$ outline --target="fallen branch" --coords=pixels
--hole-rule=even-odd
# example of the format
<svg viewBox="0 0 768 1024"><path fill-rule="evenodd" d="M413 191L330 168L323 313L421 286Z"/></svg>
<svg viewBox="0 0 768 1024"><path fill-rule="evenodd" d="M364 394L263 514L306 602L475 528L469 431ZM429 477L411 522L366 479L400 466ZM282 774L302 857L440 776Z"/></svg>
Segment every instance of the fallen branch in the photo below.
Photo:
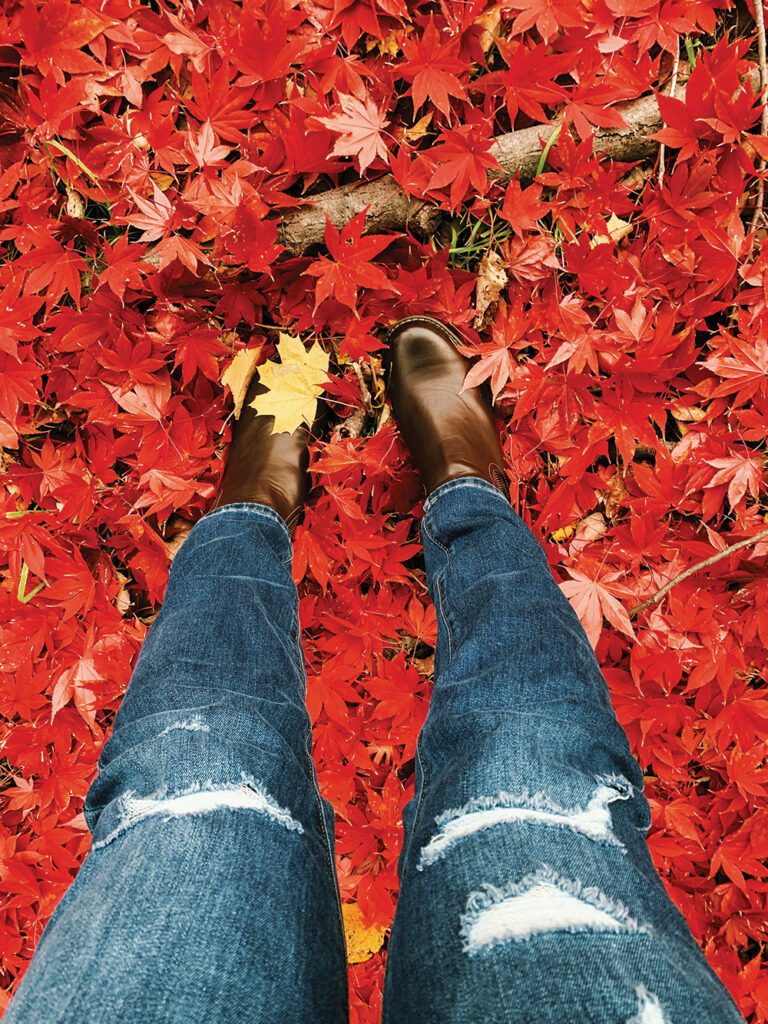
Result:
<svg viewBox="0 0 768 1024"><path fill-rule="evenodd" d="M366 218L366 232L379 232L413 227L426 236L433 233L444 214L433 203L407 196L390 175L386 174L374 181L348 184L322 193L314 198L313 204L284 216L278 230L278 239L290 253L297 255L324 241L326 213L336 228L340 229L354 216L370 206ZM594 150L618 161L634 161L643 159L656 152L659 144L650 137L662 128L662 120L655 95L648 95L615 107L629 125L627 129L597 129L594 139ZM501 167L490 176L500 181L509 181L518 173L522 180L532 180L536 175L543 146L553 127L551 123L522 129L498 137L491 151ZM684 98L685 86L681 85L673 93L678 100Z"/></svg>
<svg viewBox="0 0 768 1024"><path fill-rule="evenodd" d="M405 227L410 227L427 236L433 233L442 218L442 212L434 204L407 196L400 188L391 175L387 174L375 181L359 183L355 182L321 193L313 199L313 204L283 216L278 228L278 240L292 255L299 255L314 245L323 244L327 216L337 229L341 229L351 219L369 206L365 224L366 232L402 231Z"/></svg>
<svg viewBox="0 0 768 1024"><path fill-rule="evenodd" d="M695 564L669 582L651 597L629 611L630 619L638 614L659 601L675 586L701 570L708 567L729 556L739 550L768 538L768 527L754 535L736 543L709 557Z"/></svg>
<svg viewBox="0 0 768 1024"><path fill-rule="evenodd" d="M755 21L757 30L758 58L760 69L760 87L763 92L763 103L761 115L761 136L768 136L768 100L765 95L765 90L768 85L768 64L766 60L766 37L763 5L762 0L754 0ZM766 164L765 160L761 159L758 166L759 177L758 182L758 192L750 226L752 231L756 230L763 212L765 183L762 175L765 170Z"/></svg>
<svg viewBox="0 0 768 1024"><path fill-rule="evenodd" d="M433 233L443 216L442 211L432 203L407 196L391 175L387 174L374 181L350 184L324 192L315 197L313 204L283 217L278 232L278 241L295 256L324 241L326 215L338 230L352 218L368 207L365 231L375 233L413 228L425 235ZM631 129L601 129L595 136L595 151L605 151L613 160L630 161L642 159L655 151L658 144L649 137L661 128L662 124L655 96L645 96L620 110ZM522 181L535 178L542 151L542 136L548 136L553 125L549 124L524 129L498 137L491 151L502 168L490 175L500 181L511 180L518 172Z"/></svg>

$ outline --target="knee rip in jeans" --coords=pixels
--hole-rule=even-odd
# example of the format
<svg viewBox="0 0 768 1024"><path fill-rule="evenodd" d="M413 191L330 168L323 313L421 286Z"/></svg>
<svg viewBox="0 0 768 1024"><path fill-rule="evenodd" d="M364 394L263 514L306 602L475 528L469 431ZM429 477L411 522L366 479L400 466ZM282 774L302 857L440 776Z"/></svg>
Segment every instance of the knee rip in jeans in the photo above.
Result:
<svg viewBox="0 0 768 1024"><path fill-rule="evenodd" d="M126 791L119 799L119 821L115 828L105 836L92 844L92 850L97 850L107 845L136 824L148 818L159 816L165 821L180 817L202 815L221 809L240 810L251 810L265 815L278 823L289 831L304 832L304 827L294 819L287 809L279 806L258 782L250 776L241 772L241 782L217 784L211 780L201 783L195 783L179 792L168 793L167 787L147 797L137 797L133 791Z"/></svg>
<svg viewBox="0 0 768 1024"><path fill-rule="evenodd" d="M634 991L639 1005L636 1014L626 1021L626 1024L670 1024L665 1016L657 997L647 991L644 986L640 986Z"/></svg>
<svg viewBox="0 0 768 1024"><path fill-rule="evenodd" d="M199 719L192 719L178 722L174 722L162 730L157 736L161 737L176 730L198 732L210 732L210 727Z"/></svg>
<svg viewBox="0 0 768 1024"><path fill-rule="evenodd" d="M597 785L588 801L580 806L563 807L550 800L544 793L529 794L526 790L519 794L500 792L496 797L475 797L460 808L445 811L435 819L438 831L422 849L417 869L421 870L443 858L451 847L468 836L499 825L523 824L568 829L593 841L626 850L614 834L609 804L629 799L634 791L632 785L621 776L597 777Z"/></svg>
<svg viewBox="0 0 768 1024"><path fill-rule="evenodd" d="M577 880L561 878L547 864L517 882L511 882L501 888L486 883L481 890L469 894L465 912L461 917L460 934L463 940L463 949L470 957L483 954L500 945L525 942L543 934L554 933L571 933L650 934L650 928L636 920L622 904L609 898L595 887L587 887ZM652 1018L646 1021L641 1018L641 1024L651 1024Z"/></svg>

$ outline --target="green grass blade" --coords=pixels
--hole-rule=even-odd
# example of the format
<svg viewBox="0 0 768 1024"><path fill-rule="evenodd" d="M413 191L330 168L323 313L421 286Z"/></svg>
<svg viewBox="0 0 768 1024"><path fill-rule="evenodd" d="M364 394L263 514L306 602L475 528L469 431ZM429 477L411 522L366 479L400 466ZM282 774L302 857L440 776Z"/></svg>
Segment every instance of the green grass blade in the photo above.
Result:
<svg viewBox="0 0 768 1024"><path fill-rule="evenodd" d="M29 570L26 562L23 562L19 582L17 593L17 598L19 602L25 604L32 600L32 598L44 588L45 584L41 582L31 591L27 594L25 593Z"/></svg>
<svg viewBox="0 0 768 1024"><path fill-rule="evenodd" d="M542 172L547 162L548 155L551 148L557 139L562 128L562 124L559 124L551 134L543 150L537 166L536 175L537 176Z"/></svg>

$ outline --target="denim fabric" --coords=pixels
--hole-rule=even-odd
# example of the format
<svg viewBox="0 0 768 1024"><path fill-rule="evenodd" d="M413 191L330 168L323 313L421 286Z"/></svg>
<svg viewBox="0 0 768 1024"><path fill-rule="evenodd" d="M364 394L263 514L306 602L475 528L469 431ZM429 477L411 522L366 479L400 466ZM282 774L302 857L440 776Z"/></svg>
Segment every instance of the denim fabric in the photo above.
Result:
<svg viewBox="0 0 768 1024"><path fill-rule="evenodd" d="M333 811L319 796L310 751L310 722L305 705L306 680L299 636L297 592L290 575L291 541L283 519L265 505L225 505L198 521L176 556L162 610L151 627L99 763L99 774L89 791L84 812L93 835L92 849L46 928L3 1024L167 1024L272 1024L286 1022L343 1024L347 1019L346 957L333 855Z"/></svg>
<svg viewBox="0 0 768 1024"><path fill-rule="evenodd" d="M736 1024L743 1020L726 991L714 975L654 870L645 840L650 818L640 771L612 709L605 681L576 614L552 578L543 550L504 497L483 479L463 478L445 483L427 499L422 530L428 583L438 619L434 694L417 746L415 796L404 810L405 840L399 864L401 889L389 946L384 999L384 1024Z"/></svg>
<svg viewBox="0 0 768 1024"><path fill-rule="evenodd" d="M426 502L423 532L429 587L439 615L435 691L417 749L415 795L404 811L405 841L400 860L401 892L389 947L384 1002L385 1024L736 1024L743 1019L709 967L653 869L645 841L649 817L639 770L611 707L605 683L577 618L551 577L542 549L500 493L479 478L461 478L439 487ZM85 804L93 848L46 928L3 1024L102 1024L142 1020L167 1023L336 1024L347 1020L346 958L333 853L333 810L319 795L313 766L289 533L279 516L265 505L223 505L196 524L174 561L164 606L147 638Z"/></svg>

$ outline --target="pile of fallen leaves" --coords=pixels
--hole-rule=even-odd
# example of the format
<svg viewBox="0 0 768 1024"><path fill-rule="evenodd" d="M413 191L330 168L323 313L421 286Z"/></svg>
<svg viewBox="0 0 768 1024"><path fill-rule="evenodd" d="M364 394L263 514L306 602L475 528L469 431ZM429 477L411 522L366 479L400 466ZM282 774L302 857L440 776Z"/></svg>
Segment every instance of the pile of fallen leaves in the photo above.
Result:
<svg viewBox="0 0 768 1024"><path fill-rule="evenodd" d="M316 491L294 547L321 790L337 809L337 864L349 926L353 1023L378 1020L386 938L396 900L401 811L412 790L414 745L429 702L435 627L419 545L420 484L389 418L382 381L382 333L399 316L423 311L456 324L476 360L470 383L489 379L501 418L515 506L546 546L551 565L584 622L647 780L655 863L710 961L747 1015L768 1022L768 974L761 958L768 935L768 784L764 647L768 641L767 538L764 467L768 396L768 250L757 195L764 141L752 11L719 0L92 0L7 0L0 14L0 609L1 963L7 999L90 844L81 805L139 649L163 595L170 557L187 527L211 504L229 435L233 403L220 377L243 348L277 367L280 332L331 357L328 433L311 448ZM285 247L280 224L344 185L387 174L389 185L438 213L430 235L413 224L366 234L364 215L327 225L324 242L303 251ZM593 132L622 132L627 103L655 92L664 122L647 157L622 164L594 153ZM493 138L522 128L536 131L542 153L533 179L498 174ZM674 579L670 592L634 612Z"/></svg>

